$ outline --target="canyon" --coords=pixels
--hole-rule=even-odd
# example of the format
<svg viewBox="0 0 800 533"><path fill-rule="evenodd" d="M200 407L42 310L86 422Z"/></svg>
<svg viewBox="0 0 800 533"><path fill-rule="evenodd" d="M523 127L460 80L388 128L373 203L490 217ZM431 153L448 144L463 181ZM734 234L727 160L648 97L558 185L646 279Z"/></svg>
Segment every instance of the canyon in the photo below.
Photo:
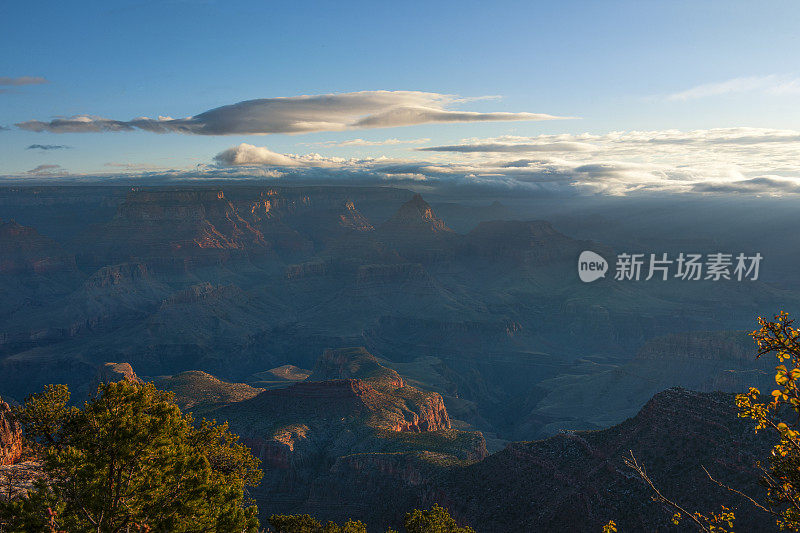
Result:
<svg viewBox="0 0 800 533"><path fill-rule="evenodd" d="M611 258L616 252L690 243L694 251L717 251L726 244L681 221L658 218L649 226L644 217L609 200L608 207L576 200L574 212L552 202L513 198L455 198L391 187L282 186L248 184L171 187L72 186L0 188L0 367L0 393L11 405L50 383L67 383L78 401L91 395L99 382L120 379L151 381L175 394L176 403L196 416L226 421L264 464L265 481L252 493L263 513L312 513L324 519L360 518L375 527L398 523L404 510L439 502L480 531L504 531L509 525L490 518L499 514L534 530L560 528L571 518L564 501L579 504L587 528L598 528L610 518L626 521L629 530L659 530L669 521L620 463L629 448L677 493L682 478L702 486L697 470L711 460L701 443L715 441L722 451L719 476L752 489L751 461L767 450L734 415L731 393L770 384L773 363L755 358L749 336L756 316L800 308L800 285L782 268L765 268L763 281L580 282L576 258L586 249ZM736 250L760 249L765 257L787 257L783 244L742 228ZM707 511L726 499L712 490L688 490L689 503ZM5 462L19 461L13 424L3 418ZM637 220L639 234L623 227L619 220ZM701 205L693 217L719 211Z"/></svg>

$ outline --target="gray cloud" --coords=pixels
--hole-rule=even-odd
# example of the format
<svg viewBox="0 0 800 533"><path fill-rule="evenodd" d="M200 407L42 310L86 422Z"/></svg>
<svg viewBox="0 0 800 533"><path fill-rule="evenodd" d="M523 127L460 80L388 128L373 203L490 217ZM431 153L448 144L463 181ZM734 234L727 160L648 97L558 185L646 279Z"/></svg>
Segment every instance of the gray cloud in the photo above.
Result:
<svg viewBox="0 0 800 533"><path fill-rule="evenodd" d="M257 99L245 101L212 109L191 117L176 119L169 117L148 118L144 117L122 121L87 115L79 115L47 121L31 120L15 124L20 129L39 132L45 131L55 133L132 131L136 129L159 133L180 133L205 135L260 134L286 133L291 134L370 128L383 128L433 123L504 121L533 121L566 118L546 114L522 112L517 113L503 112L485 113L451 110L446 107L467 101L452 95L411 91L363 91L349 93Z"/></svg>
<svg viewBox="0 0 800 533"><path fill-rule="evenodd" d="M51 175L55 173L60 171L62 167L56 164L42 164L26 172L27 174L38 175Z"/></svg>
<svg viewBox="0 0 800 533"><path fill-rule="evenodd" d="M65 145L38 144L32 144L27 147L26 150L32 150L36 149L45 151L63 149L68 149L72 147Z"/></svg>
<svg viewBox="0 0 800 533"><path fill-rule="evenodd" d="M729 182L712 182L695 184L692 188L694 192L711 193L747 193L780 195L788 193L792 194L796 194L800 193L800 182L779 177L767 176L763 176L745 180L740 180Z"/></svg>
<svg viewBox="0 0 800 533"><path fill-rule="evenodd" d="M35 85L48 83L48 80L42 77L25 76L19 77L4 77L0 76L0 86L12 86Z"/></svg>
<svg viewBox="0 0 800 533"><path fill-rule="evenodd" d="M135 129L131 123L106 119L87 115L78 115L68 118L60 118L54 119L48 122L36 121L29 121L15 124L18 128L30 131L41 132L46 131L54 133L74 133L93 132L116 131L131 131Z"/></svg>

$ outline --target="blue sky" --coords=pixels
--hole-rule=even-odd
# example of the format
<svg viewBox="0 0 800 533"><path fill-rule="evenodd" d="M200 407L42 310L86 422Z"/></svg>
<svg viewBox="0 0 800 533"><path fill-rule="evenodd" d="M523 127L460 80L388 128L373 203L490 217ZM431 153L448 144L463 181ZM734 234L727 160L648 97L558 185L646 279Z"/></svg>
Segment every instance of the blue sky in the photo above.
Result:
<svg viewBox="0 0 800 533"><path fill-rule="evenodd" d="M134 171L136 165L174 170L214 164L214 156L243 142L281 154L317 153L326 158L393 158L419 160L418 146L447 145L513 136L511 143L541 135L602 135L617 131L709 130L716 128L757 128L761 130L800 130L800 31L800 5L795 2L678 1L466 2L327 2L189 1L157 2L3 2L0 6L0 82L0 125L10 128L0 132L0 175L23 175L42 165L59 165L57 171L71 174ZM244 100L377 90L422 92L467 97L500 97L447 104L447 110L544 114L581 118L567 120L428 123L400 127L267 135L204 135L134 131L90 133L29 132L13 124L85 114L124 122L141 116L183 118ZM332 143L356 139L379 141L388 139L429 141L377 146L336 146ZM12 80L27 76L45 78L47 83L14 85ZM599 161L620 160L622 154L601 151L593 157ZM787 180L795 175L781 166L767 173ZM32 144L70 146L66 149L25 149ZM645 162L645 154L627 154L623 160ZM745 172L725 179L758 178ZM785 150L798 148L787 140Z"/></svg>

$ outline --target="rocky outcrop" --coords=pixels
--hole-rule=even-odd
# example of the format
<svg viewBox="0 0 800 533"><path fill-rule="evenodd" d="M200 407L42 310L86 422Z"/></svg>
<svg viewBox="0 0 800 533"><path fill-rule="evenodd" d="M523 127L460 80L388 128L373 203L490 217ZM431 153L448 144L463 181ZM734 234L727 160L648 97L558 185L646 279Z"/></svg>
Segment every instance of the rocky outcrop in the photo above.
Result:
<svg viewBox="0 0 800 533"><path fill-rule="evenodd" d="M253 398L223 408L222 413L234 419L259 413L260 418L257 427L242 427L246 434L251 434L259 428L269 428L283 420L306 424L310 426L333 423L344 427L354 424L362 424L375 429L416 433L437 431L450 428L450 421L440 395L421 391L407 386L390 391L360 379L340 379L336 380L300 382L289 387L265 391Z"/></svg>
<svg viewBox="0 0 800 533"><path fill-rule="evenodd" d="M88 290L110 290L110 289L130 291L132 285L135 286L151 279L151 274L148 266L143 263L123 263L116 265L112 265L101 268L94 273L90 277L84 284L84 288Z"/></svg>
<svg viewBox="0 0 800 533"><path fill-rule="evenodd" d="M94 379L94 383L98 385L102 383L112 383L122 381L137 383L143 382L138 377L129 363L121 363L107 362L99 367Z"/></svg>
<svg viewBox="0 0 800 533"><path fill-rule="evenodd" d="M18 224L14 221L4 222L0 220L0 266L0 274L4 275L35 274L48 274L58 272L75 271L75 257L66 253L55 241L39 234L36 229Z"/></svg>
<svg viewBox="0 0 800 533"><path fill-rule="evenodd" d="M364 487L392 483L413 485L427 477L426 460L418 460L421 453L445 462L481 460L486 454L485 441L481 433L453 429L442 398L439 394L412 387L395 371L386 367L363 347L325 350L305 381L264 391L251 398L219 406L204 415L228 421L231 427L264 463L266 474L260 492L259 505L269 512L287 512L301 507L306 512L327 509L341 487L343 497L348 501L356 496L341 484L355 483ZM293 368L288 368L290 378L303 377Z"/></svg>
<svg viewBox="0 0 800 533"><path fill-rule="evenodd" d="M342 211L338 215L338 224L342 227L352 231L364 232L373 231L374 227L365 216L360 213L352 200L347 200L344 204Z"/></svg>
<svg viewBox="0 0 800 533"><path fill-rule="evenodd" d="M461 240L461 236L455 233L436 215L431 207L419 194L415 194L409 201L402 205L392 217L379 227L375 237L398 251L400 255L410 261L428 264L445 261L452 258L457 244Z"/></svg>
<svg viewBox="0 0 800 533"><path fill-rule="evenodd" d="M309 381L322 381L348 379L360 379L377 388L392 390L405 386L405 382L397 372L380 364L374 356L362 347L326 350L316 363L309 377Z"/></svg>
<svg viewBox="0 0 800 533"><path fill-rule="evenodd" d="M430 233L447 232L453 232L443 220L437 217L430 205L424 200L420 194L415 194L410 200L402 205L394 215L382 226L382 230L392 232L405 233L426 231Z"/></svg>
<svg viewBox="0 0 800 533"><path fill-rule="evenodd" d="M305 381L311 374L310 370L303 369L291 364L287 364L261 372L252 375L253 377L261 380L270 381L293 382Z"/></svg>
<svg viewBox="0 0 800 533"><path fill-rule="evenodd" d="M175 395L175 402L183 409L190 409L200 414L216 406L232 403L252 398L264 390L242 383L231 383L223 381L212 375L201 371L188 371L171 376L158 378L155 382L158 388L172 391Z"/></svg>
<svg viewBox="0 0 800 533"><path fill-rule="evenodd" d="M14 499L23 497L29 493L34 487L36 481L45 477L43 466L39 461L25 461L14 464L4 465L0 462L0 486L2 492L0 497Z"/></svg>
<svg viewBox="0 0 800 533"><path fill-rule="evenodd" d="M0 465L11 465L16 463L21 459L23 450L23 443L22 430L20 424L15 420L9 404L0 399Z"/></svg>

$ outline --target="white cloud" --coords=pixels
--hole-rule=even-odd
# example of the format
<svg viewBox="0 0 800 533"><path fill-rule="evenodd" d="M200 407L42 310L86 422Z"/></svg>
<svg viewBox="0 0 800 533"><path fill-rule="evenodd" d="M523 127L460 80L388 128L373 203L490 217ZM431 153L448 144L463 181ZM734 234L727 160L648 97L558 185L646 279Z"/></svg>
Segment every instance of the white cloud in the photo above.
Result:
<svg viewBox="0 0 800 533"><path fill-rule="evenodd" d="M618 131L601 134L565 134L528 137L510 136L466 139L458 143L423 151L413 150L405 157L339 158L310 153L302 154L278 153L266 147L242 143L221 152L214 157L215 164L188 169L137 169L131 166L127 172L101 176L106 180L140 180L160 183L213 179L250 180L254 179L277 180L283 183L331 183L370 184L392 182L408 185L424 183L426 188L470 187L485 190L510 189L520 193L545 191L566 194L594 194L623 195L641 192L704 194L787 195L800 194L800 161L796 156L800 143L800 131L756 128L724 128L703 130ZM93 177L60 174L57 167L38 167L21 176L5 177L5 181L36 175L39 179L79 180Z"/></svg>
<svg viewBox="0 0 800 533"><path fill-rule="evenodd" d="M256 146L246 143L242 143L221 152L214 157L214 161L220 166L250 166L255 165L277 167L327 167L344 164L346 160L342 158L325 157L315 153L301 155L276 153L265 147Z"/></svg>
<svg viewBox="0 0 800 533"><path fill-rule="evenodd" d="M316 169L325 169L331 179L357 176L361 179L425 180L430 185L458 184L471 186L562 190L619 195L640 191L707 193L800 194L800 164L795 155L800 145L800 131L751 128L725 128L682 132L677 130L611 132L606 134L544 135L533 137L502 137L483 139L468 139L459 144L416 149L417 158L395 159L382 158L360 159L339 159L310 154L304 155L278 154L267 149L244 144L229 149L214 157L220 167L237 167L241 173L261 166L279 169L298 180L309 175L319 177Z"/></svg>
<svg viewBox="0 0 800 533"><path fill-rule="evenodd" d="M740 77L722 81L703 84L682 91L667 95L665 100L676 101L681 101L718 96L747 93L759 93L779 95L800 93L800 78L774 75L761 76Z"/></svg>
<svg viewBox="0 0 800 533"><path fill-rule="evenodd" d="M403 140L395 138L392 138L380 140L366 140L359 138L342 141L328 141L320 143L313 143L316 145L343 147L356 146L381 146L394 145L417 144L423 144L431 141L429 138L410 139Z"/></svg>
<svg viewBox="0 0 800 533"><path fill-rule="evenodd" d="M563 118L541 113L517 112L502 112L484 113L449 109L454 105L471 100L452 95L414 91L361 91L363 92L256 99L220 107L186 118L159 117L155 119L142 117L127 121L114 120L90 115L79 115L47 121L33 120L17 123L18 128L31 131L58 133L91 132L113 132L139 130L161 133L173 132L204 135L259 134L286 133L291 134L373 128L386 128L431 123L506 121L533 121Z"/></svg>

